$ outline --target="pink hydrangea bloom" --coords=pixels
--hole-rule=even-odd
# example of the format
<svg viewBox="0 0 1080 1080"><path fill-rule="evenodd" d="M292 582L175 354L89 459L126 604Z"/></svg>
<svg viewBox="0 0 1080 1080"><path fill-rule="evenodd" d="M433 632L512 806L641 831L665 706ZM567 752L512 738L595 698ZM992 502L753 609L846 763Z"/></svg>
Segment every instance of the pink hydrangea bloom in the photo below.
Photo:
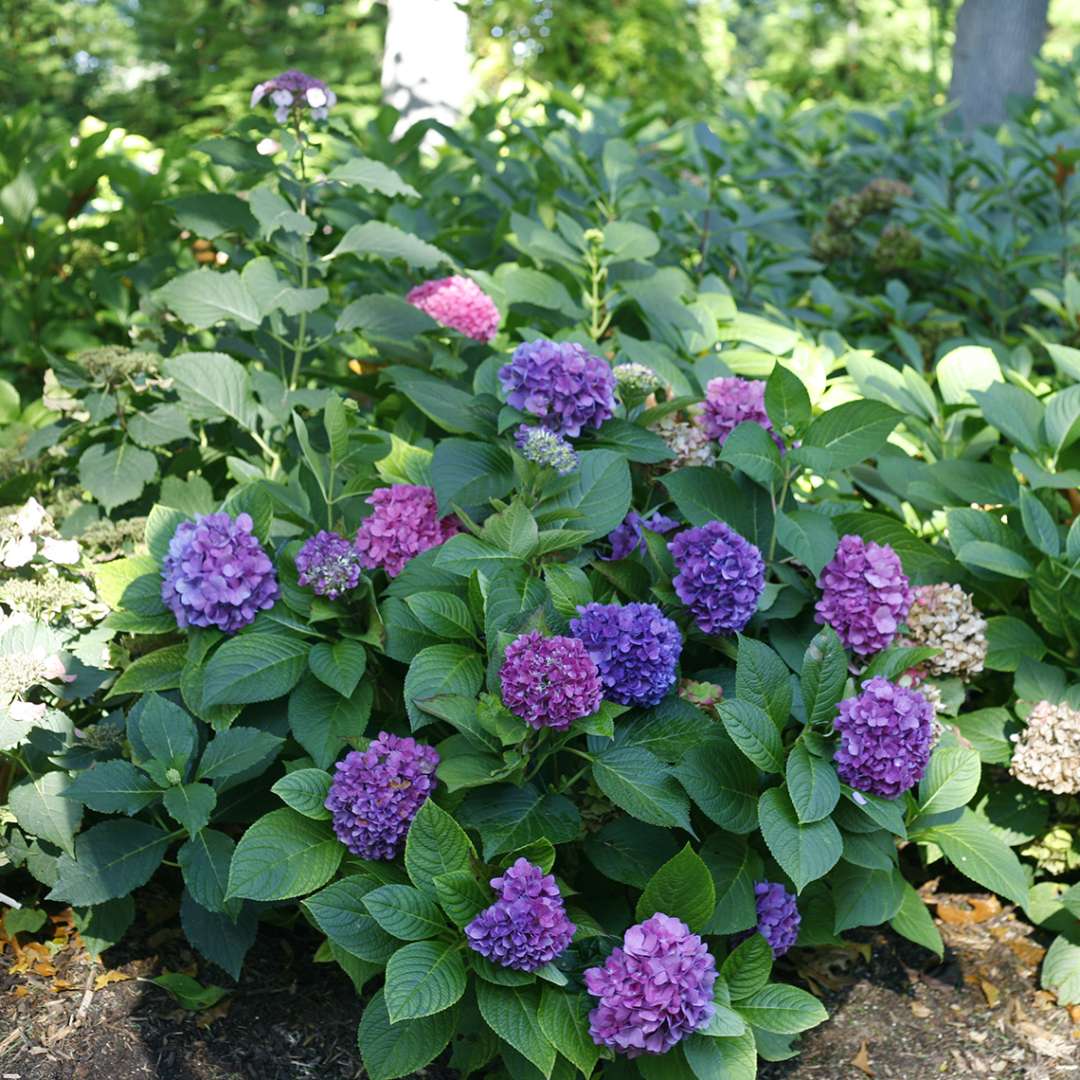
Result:
<svg viewBox="0 0 1080 1080"><path fill-rule="evenodd" d="M431 487L402 484L396 484L386 488L376 489L366 501L374 507L374 512L362 522L355 540L355 546L363 566L368 569L382 567L391 578L399 574L411 558L444 542L461 530L454 516L438 518L436 497Z"/></svg>
<svg viewBox="0 0 1080 1080"><path fill-rule="evenodd" d="M424 312L440 324L479 342L488 343L496 336L500 321L498 309L489 296L471 279L458 275L425 282L413 288L407 295L407 301Z"/></svg>

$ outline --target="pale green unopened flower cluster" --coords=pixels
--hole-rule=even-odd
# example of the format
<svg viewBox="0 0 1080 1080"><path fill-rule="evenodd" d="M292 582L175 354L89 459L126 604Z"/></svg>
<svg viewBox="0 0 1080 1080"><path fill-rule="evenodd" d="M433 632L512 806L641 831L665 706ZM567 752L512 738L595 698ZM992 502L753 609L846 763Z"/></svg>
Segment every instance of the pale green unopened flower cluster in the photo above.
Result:
<svg viewBox="0 0 1080 1080"><path fill-rule="evenodd" d="M35 620L50 623L65 617L74 627L82 628L100 620L108 614L108 607L100 602L93 591L83 581L66 579L53 572L31 578L13 578L0 583L0 603L12 612L25 613Z"/></svg>
<svg viewBox="0 0 1080 1080"><path fill-rule="evenodd" d="M87 554L96 560L126 553L129 545L136 550L142 547L147 519L143 517L133 517L117 521L102 519L86 527L80 535L80 542Z"/></svg>
<svg viewBox="0 0 1080 1080"><path fill-rule="evenodd" d="M117 384L141 375L156 375L159 368L160 358L154 354L144 351L118 346L105 346L84 351L77 355L77 360L94 382L110 384Z"/></svg>
<svg viewBox="0 0 1080 1080"><path fill-rule="evenodd" d="M655 390L661 385L661 381L654 371L642 364L631 362L615 366L613 370L619 391L623 393L630 392L641 394L647 394Z"/></svg>
<svg viewBox="0 0 1080 1080"><path fill-rule="evenodd" d="M1080 867L1080 833L1064 825L1054 827L1021 850L1022 855L1035 861L1039 868L1044 874L1056 877L1072 871Z"/></svg>

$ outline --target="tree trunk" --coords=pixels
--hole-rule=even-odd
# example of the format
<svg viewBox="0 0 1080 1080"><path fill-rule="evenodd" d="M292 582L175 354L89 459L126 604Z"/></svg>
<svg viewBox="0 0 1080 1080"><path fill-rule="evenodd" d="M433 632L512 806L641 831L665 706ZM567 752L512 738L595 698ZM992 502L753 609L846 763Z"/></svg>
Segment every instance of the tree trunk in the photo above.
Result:
<svg viewBox="0 0 1080 1080"><path fill-rule="evenodd" d="M1048 0L965 0L957 16L950 99L956 103L966 131L986 124L998 125L1006 119L1006 101L1011 94L1029 98L1034 93L1036 78L1033 61L1040 51L1047 29Z"/></svg>
<svg viewBox="0 0 1080 1080"><path fill-rule="evenodd" d="M381 79L384 102L398 109L402 115L393 133L396 139L420 119L433 118L452 125L459 117L468 92L471 66L470 62L467 15L454 0L388 0L388 17Z"/></svg>

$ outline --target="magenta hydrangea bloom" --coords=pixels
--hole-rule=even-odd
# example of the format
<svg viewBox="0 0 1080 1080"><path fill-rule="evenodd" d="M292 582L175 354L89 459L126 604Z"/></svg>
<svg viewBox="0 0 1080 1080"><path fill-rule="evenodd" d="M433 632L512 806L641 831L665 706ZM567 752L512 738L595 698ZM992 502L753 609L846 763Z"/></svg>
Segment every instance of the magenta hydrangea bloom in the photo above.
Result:
<svg viewBox="0 0 1080 1080"><path fill-rule="evenodd" d="M578 343L540 339L518 345L508 363L501 368L498 375L511 406L535 415L548 428L558 434L577 437L585 427L598 428L614 414L616 380L610 367L605 360L590 353Z"/></svg>
<svg viewBox="0 0 1080 1080"><path fill-rule="evenodd" d="M338 763L325 803L331 814L333 829L339 840L356 856L373 860L392 860L401 848L412 820L436 785L435 772L441 758L435 750L408 737L403 738L382 731L365 751L351 751Z"/></svg>
<svg viewBox="0 0 1080 1080"><path fill-rule="evenodd" d="M773 956L777 958L787 953L797 940L801 919L795 895L788 892L781 883L757 882L755 886L756 907L758 919L756 931L764 937L772 949Z"/></svg>
<svg viewBox="0 0 1080 1080"><path fill-rule="evenodd" d="M648 518L643 518L637 511L630 511L622 523L607 536L612 548L611 556L602 556L605 560L613 561L628 557L636 551L645 549L644 529L660 534L665 534L679 527L679 522L663 515L656 511Z"/></svg>
<svg viewBox="0 0 1080 1080"><path fill-rule="evenodd" d="M565 913L564 902L553 876L544 874L542 869L520 858L500 876L491 879L490 884L500 895L495 902L476 916L464 929L468 946L492 962L501 966L531 972L554 960L570 944L576 929Z"/></svg>
<svg viewBox="0 0 1080 1080"><path fill-rule="evenodd" d="M274 78L258 84L252 92L250 104L253 108L268 95L275 108L275 117L279 123L286 123L293 109L309 108L312 119L318 120L325 119L329 110L337 101L336 95L324 82L295 69L289 69Z"/></svg>
<svg viewBox="0 0 1080 1080"><path fill-rule="evenodd" d="M681 920L659 912L641 924L630 927L625 933L622 947L613 949L602 967L587 969L584 975L587 991L600 1002L589 1014L590 1034L597 1045L606 1045L632 1059L643 1053L664 1054L685 1036L706 1026L714 1014L713 989L717 975L715 960L698 934L693 934Z"/></svg>
<svg viewBox="0 0 1080 1080"><path fill-rule="evenodd" d="M598 668L578 639L563 636L543 637L538 630L520 636L507 647L500 675L502 699L508 709L534 728L549 727L557 731L566 730L575 720L594 714L601 704L602 688Z"/></svg>
<svg viewBox="0 0 1080 1080"><path fill-rule="evenodd" d="M785 446L782 437L774 430L764 405L765 383L759 380L748 380L736 377L713 378L707 383L702 422L703 426L709 437L722 445L734 429L743 422L752 421L761 425L770 435L782 452Z"/></svg>
<svg viewBox="0 0 1080 1080"><path fill-rule="evenodd" d="M500 321L499 312L493 300L472 280L460 275L427 281L411 289L406 297L406 301L424 312L440 324L479 342L488 343L497 335Z"/></svg>
<svg viewBox="0 0 1080 1080"><path fill-rule="evenodd" d="M676 670L682 647L682 640L677 626L654 604L638 603L605 605L594 602L577 608L578 617L570 621L571 634L582 642L599 671L605 697L624 705L655 706L671 689L676 680Z"/></svg>
<svg viewBox="0 0 1080 1080"><path fill-rule="evenodd" d="M713 521L678 534L668 545L679 573L672 581L677 594L690 611L702 632L708 634L740 632L755 613L765 583L764 561L758 548L722 521Z"/></svg>
<svg viewBox="0 0 1080 1080"><path fill-rule="evenodd" d="M241 513L234 519L227 512L198 516L194 522L183 521L175 530L162 566L161 599L173 613L179 627L216 627L229 635L252 622L259 611L271 609L281 593L272 562L253 533L253 521L249 514Z"/></svg>
<svg viewBox="0 0 1080 1080"><path fill-rule="evenodd" d="M298 581L301 586L312 588L315 593L333 600L356 587L361 577L361 564L360 557L353 544L335 532L321 531L304 542L294 561L298 571Z"/></svg>
<svg viewBox="0 0 1080 1080"><path fill-rule="evenodd" d="M522 423L515 432L515 444L525 459L543 467L554 469L561 476L569 475L579 467L579 456L567 439L544 427L531 427Z"/></svg>
<svg viewBox="0 0 1080 1080"><path fill-rule="evenodd" d="M376 489L366 501L375 508L373 513L362 522L355 540L355 548L364 567L370 569L382 567L391 578L400 573L410 559L424 551L441 544L461 530L458 521L454 516L438 518L436 496L430 487L395 483L392 487Z"/></svg>
<svg viewBox="0 0 1080 1080"><path fill-rule="evenodd" d="M923 776L931 755L934 736L934 707L919 691L895 684L879 675L863 682L861 694L840 701L834 727L841 737L833 759L840 779L856 791L867 792L887 798L894 798L913 787Z"/></svg>
<svg viewBox="0 0 1080 1080"><path fill-rule="evenodd" d="M829 624L837 633L844 646L861 655L875 653L887 647L895 637L912 604L913 594L899 558L890 546L865 541L858 535L846 535L840 539L834 558L825 566L817 583L823 592L815 608L817 622Z"/></svg>

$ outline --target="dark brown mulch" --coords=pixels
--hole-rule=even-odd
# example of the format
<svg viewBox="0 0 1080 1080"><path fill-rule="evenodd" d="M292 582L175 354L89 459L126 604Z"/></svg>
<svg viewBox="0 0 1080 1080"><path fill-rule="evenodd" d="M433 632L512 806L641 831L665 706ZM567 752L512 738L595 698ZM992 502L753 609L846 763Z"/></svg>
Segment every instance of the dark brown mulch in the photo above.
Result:
<svg viewBox="0 0 1080 1080"><path fill-rule="evenodd" d="M55 954L33 953L20 965L9 948L0 963L0 1080L304 1080L353 1080L363 1075L355 1040L360 1007L350 982L334 965L311 962L315 940L305 929L263 928L238 986L191 953L169 919L169 901L151 896L140 902L141 917L129 939L95 963L59 923ZM806 1036L800 1059L762 1066L762 1080L930 1080L937 1077L997 1077L1030 1080L1080 1080L1080 1013L1074 1018L1036 988L1040 950L1029 927L990 899L941 897L938 919L950 947L944 963L890 934L874 932L842 951L793 954L786 974L821 993L834 1019ZM148 979L166 969L194 974L203 982L230 986L231 992L222 1004L204 1013L186 1012ZM98 983L107 970L128 977L121 981ZM451 1075L437 1066L424 1073L435 1080ZM56 930L35 935L46 942Z"/></svg>

